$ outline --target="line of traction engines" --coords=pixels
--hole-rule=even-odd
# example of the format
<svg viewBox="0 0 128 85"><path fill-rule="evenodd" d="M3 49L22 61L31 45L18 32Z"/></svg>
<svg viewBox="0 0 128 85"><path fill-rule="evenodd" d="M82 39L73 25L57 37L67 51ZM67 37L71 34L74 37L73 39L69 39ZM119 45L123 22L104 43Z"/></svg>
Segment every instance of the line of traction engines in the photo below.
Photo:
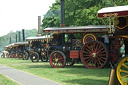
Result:
<svg viewBox="0 0 128 85"><path fill-rule="evenodd" d="M18 42L10 44L6 46L5 45L5 50L9 52L6 54L7 59L8 58L17 58L25 60L28 60L30 58L32 62L38 62L40 59L43 63L43 61L48 61L48 57L46 56L47 52L46 45L46 36L41 36L37 37L30 37L26 38L27 42ZM51 39L50 37L49 39Z"/></svg>
<svg viewBox="0 0 128 85"><path fill-rule="evenodd" d="M101 36L105 34L107 31L106 27L104 26L84 26L80 27L74 27L56 28L47 28L44 30L47 35L43 36L34 37L30 37L26 38L27 42L20 42L11 44L5 47L6 51L8 51L9 52L5 55L9 58L17 58L25 60L29 59L33 62L37 62L40 60L43 62L45 62L49 60L52 67L56 68L60 68L66 66L72 66L76 61L77 63L82 61L84 63L83 61L87 61L88 64L90 61L91 63L86 66L88 68L100 68L105 66L109 60L108 61L108 56L110 55L116 55L116 57L111 57L111 61L118 61L117 57L117 55L120 56L120 43L116 40L111 39L111 43L112 42L115 44L113 45L118 45L118 54L112 51L111 52L109 55L108 54L107 48L104 43L103 45L104 40ZM81 52L86 52L84 51L85 50L89 52L88 53L84 53L87 57L87 59L90 52L91 52L92 55L92 59L90 60L86 60L83 55L81 58ZM96 55L96 52L90 49L97 49L97 53L98 51L100 52L99 54L101 55ZM94 42L91 43L91 45L87 44L87 47L85 47L86 43L92 41L94 41ZM97 61L92 67L92 61L93 58L95 58L94 63L96 61ZM98 43L95 44L95 41L99 41L98 42ZM50 35L48 35L48 33L53 33ZM83 46L84 48L84 49L83 51ZM109 48L112 49L114 48ZM87 50L91 50L89 51Z"/></svg>

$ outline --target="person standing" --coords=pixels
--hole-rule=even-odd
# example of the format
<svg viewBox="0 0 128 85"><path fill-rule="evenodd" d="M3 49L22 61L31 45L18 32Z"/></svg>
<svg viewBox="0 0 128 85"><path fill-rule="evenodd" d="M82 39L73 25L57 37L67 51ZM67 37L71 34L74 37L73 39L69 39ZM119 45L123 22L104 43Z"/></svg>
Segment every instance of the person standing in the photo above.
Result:
<svg viewBox="0 0 128 85"><path fill-rule="evenodd" d="M106 34L102 36L104 39L104 43L109 49L109 37L107 33L104 33Z"/></svg>

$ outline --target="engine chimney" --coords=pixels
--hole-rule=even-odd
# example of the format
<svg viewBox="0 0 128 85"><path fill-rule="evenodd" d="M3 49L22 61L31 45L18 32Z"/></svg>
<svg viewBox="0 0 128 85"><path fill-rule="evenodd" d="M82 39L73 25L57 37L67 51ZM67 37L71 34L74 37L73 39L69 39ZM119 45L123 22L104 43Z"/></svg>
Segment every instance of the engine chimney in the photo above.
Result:
<svg viewBox="0 0 128 85"><path fill-rule="evenodd" d="M41 36L41 16L38 16L38 36Z"/></svg>
<svg viewBox="0 0 128 85"><path fill-rule="evenodd" d="M65 27L65 1L63 0L61 0L61 22L60 27Z"/></svg>
<svg viewBox="0 0 128 85"><path fill-rule="evenodd" d="M17 41L17 33L16 35L16 43Z"/></svg>
<svg viewBox="0 0 128 85"><path fill-rule="evenodd" d="M11 43L11 36L10 38L10 45Z"/></svg>
<svg viewBox="0 0 128 85"><path fill-rule="evenodd" d="M19 34L19 43L21 41L20 36L20 31Z"/></svg>
<svg viewBox="0 0 128 85"><path fill-rule="evenodd" d="M22 29L22 30L23 42L25 41L25 36L24 29Z"/></svg>

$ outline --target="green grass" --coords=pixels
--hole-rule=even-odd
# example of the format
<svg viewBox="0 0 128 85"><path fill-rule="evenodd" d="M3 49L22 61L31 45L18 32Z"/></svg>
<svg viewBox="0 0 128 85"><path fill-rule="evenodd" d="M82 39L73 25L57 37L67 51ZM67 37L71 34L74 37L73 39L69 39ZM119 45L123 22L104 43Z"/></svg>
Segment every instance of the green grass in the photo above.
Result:
<svg viewBox="0 0 128 85"><path fill-rule="evenodd" d="M0 64L11 67L27 72L32 74L46 78L60 83L64 85L107 85L108 83L110 73L110 69L88 69L83 66L83 64L75 64L75 65L71 67L59 68L52 68L49 63L50 62L43 62L33 63L29 60L22 60L14 59L4 58L0 58Z"/></svg>
<svg viewBox="0 0 128 85"><path fill-rule="evenodd" d="M1 74L0 75L0 85L20 85L18 84L5 76Z"/></svg>

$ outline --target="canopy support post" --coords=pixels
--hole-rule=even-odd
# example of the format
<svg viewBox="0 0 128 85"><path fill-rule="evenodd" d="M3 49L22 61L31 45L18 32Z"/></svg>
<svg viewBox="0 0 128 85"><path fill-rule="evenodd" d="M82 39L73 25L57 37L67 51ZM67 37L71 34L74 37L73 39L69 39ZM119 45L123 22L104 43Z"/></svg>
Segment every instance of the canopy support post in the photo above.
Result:
<svg viewBox="0 0 128 85"><path fill-rule="evenodd" d="M106 27L108 32L109 32L109 30L106 23L105 22L103 18L102 19L102 20Z"/></svg>

